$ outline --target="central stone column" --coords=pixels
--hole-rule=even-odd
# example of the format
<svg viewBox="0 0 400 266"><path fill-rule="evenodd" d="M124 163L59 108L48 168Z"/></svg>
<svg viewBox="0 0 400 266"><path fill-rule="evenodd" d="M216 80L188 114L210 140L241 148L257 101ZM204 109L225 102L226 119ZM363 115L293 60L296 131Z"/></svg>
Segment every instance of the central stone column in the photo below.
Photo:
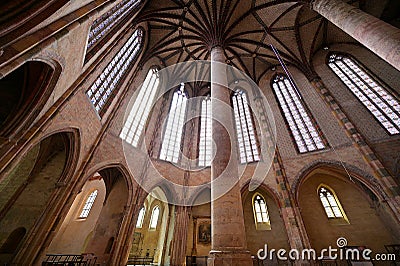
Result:
<svg viewBox="0 0 400 266"><path fill-rule="evenodd" d="M311 2L313 11L314 10L334 24L390 64L400 71L400 29L397 28L375 17L364 12L356 7L346 3L342 0L315 0Z"/></svg>
<svg viewBox="0 0 400 266"><path fill-rule="evenodd" d="M209 254L208 266L226 265L239 266L252 265L252 261L250 253L246 249L246 239L241 196L239 183L237 147L236 143L230 140L236 140L233 121L233 114L231 108L231 91L227 87L227 77L224 52L222 48L218 46L211 49L211 82L212 128L213 140L215 144L214 149L215 156L211 164L211 202L212 248Z"/></svg>

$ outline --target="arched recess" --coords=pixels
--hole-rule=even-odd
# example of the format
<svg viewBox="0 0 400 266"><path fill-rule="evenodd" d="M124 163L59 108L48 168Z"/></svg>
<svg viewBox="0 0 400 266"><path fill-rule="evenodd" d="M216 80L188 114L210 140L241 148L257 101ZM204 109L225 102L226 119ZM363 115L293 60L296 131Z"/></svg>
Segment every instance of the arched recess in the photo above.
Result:
<svg viewBox="0 0 400 266"><path fill-rule="evenodd" d="M1 174L0 179L0 246L5 243L12 232L18 228L24 228L27 232L21 238L17 247L12 254L10 253L0 254L0 262L8 263L12 262L21 265L27 264L35 260L36 256L50 233L54 220L60 210L60 206L65 198L66 188L65 184L70 183L72 175L76 165L77 157L76 155L79 151L79 144L77 140L78 131L72 130L52 134L31 147L17 162L13 163Z"/></svg>
<svg viewBox="0 0 400 266"><path fill-rule="evenodd" d="M89 241L93 238L93 231L100 215L106 195L106 188L105 181L99 173L95 173L92 177L89 178L75 198L64 220L46 251L47 254L81 254L87 249ZM91 205L89 210L84 217L82 214L83 207L84 209L88 198L96 190L96 196Z"/></svg>
<svg viewBox="0 0 400 266"><path fill-rule="evenodd" d="M68 2L70 0L51 0L47 1L33 0L29 0L25 1L4 1L0 3L0 48L11 42L31 29L49 17Z"/></svg>
<svg viewBox="0 0 400 266"><path fill-rule="evenodd" d="M119 258L120 250L124 245L125 238L124 233L124 227L127 221L126 213L130 203L132 190L130 179L126 171L119 166L109 166L98 171L104 183L105 188L104 201L102 201L102 206L93 230L93 234L87 245L87 246L83 253L92 253L97 257L97 261L105 262L107 264L118 264L124 258Z"/></svg>
<svg viewBox="0 0 400 266"><path fill-rule="evenodd" d="M247 247L251 254L257 256L257 251L262 248L267 244L269 250L273 249L277 250L281 248L289 250L290 248L288 237L284 222L281 216L279 197L270 188L265 185L262 185L253 191L248 191L248 183L242 189L242 197L245 227L246 233ZM267 209L269 218L270 228L257 226L253 209L253 200L257 194L261 196L265 202Z"/></svg>
<svg viewBox="0 0 400 266"><path fill-rule="evenodd" d="M136 260L134 258L143 257L149 257L153 258L153 263L156 265L164 265L169 259L168 248L170 237L170 231L174 229L171 226L171 218L172 212L168 203L170 199L170 192L165 187L157 186L148 194L143 203L146 207L142 225L140 228L135 228L132 246L129 254L128 263ZM158 211L158 217L154 216L156 208Z"/></svg>
<svg viewBox="0 0 400 266"><path fill-rule="evenodd" d="M26 62L0 80L0 137L9 138L23 132L28 128L39 113L48 99L52 91L56 84L61 72L61 66L55 62L47 62L35 60Z"/></svg>
<svg viewBox="0 0 400 266"><path fill-rule="evenodd" d="M305 171L305 175L301 176L295 191L296 197L311 245L315 249L319 251L330 246L336 248L336 242L339 237L345 237L349 246L364 246L376 252L385 252L384 245L395 244L399 238L400 226L393 218L387 205L375 184L351 171L348 169L351 179L348 176L346 172L338 167L331 167L319 164L319 166L312 167L309 171ZM346 217L328 217L324 207L320 192L321 187L326 188L339 204Z"/></svg>

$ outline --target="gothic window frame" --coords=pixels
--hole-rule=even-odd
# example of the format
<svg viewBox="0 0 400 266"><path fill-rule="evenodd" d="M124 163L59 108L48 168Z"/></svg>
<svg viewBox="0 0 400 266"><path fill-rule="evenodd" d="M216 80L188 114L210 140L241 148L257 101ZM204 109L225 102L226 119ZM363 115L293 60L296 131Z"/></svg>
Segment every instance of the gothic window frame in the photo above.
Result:
<svg viewBox="0 0 400 266"><path fill-rule="evenodd" d="M253 214L256 230L271 230L271 222L269 214L267 202L262 194L258 192L256 192L252 197L252 202L251 200ZM263 202L265 206L265 210L262 210L262 205L258 201L257 197L259 197L262 202ZM257 202L259 205L259 210L256 208ZM263 217L265 213L266 217ZM261 216L261 222L260 219L259 219ZM265 219L266 221L263 220Z"/></svg>
<svg viewBox="0 0 400 266"><path fill-rule="evenodd" d="M255 122L252 109L250 107L248 94L246 90L240 87L236 87L231 94L230 98L232 109L232 116L236 134L238 157L240 164L256 163L262 160L259 144L258 134L257 130L257 126ZM237 113L235 110L235 94L241 92L245 95L247 103L247 108L243 108L244 112L247 133L248 135L252 129L254 136L254 143L252 143L250 136L248 140L250 143L252 160L249 160L246 150L245 143L242 151L241 147L241 141L238 139L242 138L244 144L245 142L243 135L243 127L237 124L238 118L241 118L239 103L238 106L239 110ZM251 128L249 128L249 118L251 123ZM239 126L241 130L239 133ZM254 154L256 150L257 154ZM239 117L236 116L239 115Z"/></svg>
<svg viewBox="0 0 400 266"><path fill-rule="evenodd" d="M184 143L185 125L185 120L187 115L187 111L188 107L187 103L189 99L189 94L185 83L181 83L171 94L171 96L169 104L169 108L167 113L165 125L163 129L162 140L159 155L159 159L168 162L174 163L178 163L181 158L182 148ZM176 92L178 94L180 90L182 95L184 93L186 99L185 102L185 106L183 111L183 115L182 122L183 120L181 131L181 136L179 142L179 148L175 143L173 152L171 161L168 158L168 153L171 149L170 142L164 144L168 136L171 140L171 135L167 136L167 130L169 130L170 120L170 114L173 107L172 106ZM172 119L171 126L176 123ZM176 154L175 156L176 151L178 154L176 158ZM173 119L177 116L174 115ZM176 135L174 139L177 139ZM179 99L176 100L179 101Z"/></svg>
<svg viewBox="0 0 400 266"><path fill-rule="evenodd" d="M105 46L105 45L123 26L128 24L127 22L134 16L136 16L146 0L126 0L116 4L106 11L92 22L87 34L87 39L85 43L85 49L84 64L94 57L101 48ZM99 28L104 22L112 18L114 14L117 18L116 22L111 22L112 24L108 31L95 41L92 45L90 44L91 36L95 34L94 30L92 30L93 26ZM128 9L126 13L122 17L118 19L119 16L118 12L122 9L118 9L119 7L123 8L124 4L131 2L137 1L139 3L135 5L134 4L131 10ZM130 13L133 16L129 16Z"/></svg>
<svg viewBox="0 0 400 266"><path fill-rule="evenodd" d="M208 92L201 101L200 104L200 114L199 119L198 136L198 162L197 166L202 167L211 167L212 147L212 128L211 105L211 94L212 93ZM207 105L206 115L210 114L204 118L203 117L203 105L204 101L210 101L206 104L209 104L209 110ZM207 139L207 131L210 125L211 129L209 139ZM209 152L210 156L210 160L208 163L207 158L207 152ZM207 122L206 123L205 128L204 128L203 127L204 123L203 121ZM202 142L204 146L202 150ZM201 157L202 156L205 158L201 159ZM205 131L205 133L203 132L203 128ZM204 144L203 142L202 139L204 139ZM204 133L205 135L203 138ZM211 123L211 125L208 124Z"/></svg>
<svg viewBox="0 0 400 266"><path fill-rule="evenodd" d="M149 222L149 230L153 230L156 231L158 226L161 212L161 208L157 203L152 209L152 211ZM157 219L154 218L155 213L156 209L158 210L157 217Z"/></svg>
<svg viewBox="0 0 400 266"><path fill-rule="evenodd" d="M158 82L156 79L153 83L159 82L156 88L154 85L151 87L150 96L153 95L153 98L151 102L147 102L145 108L142 104L140 97L145 98L150 95L147 92L149 88L149 86L139 88L140 90L135 100L120 132L119 137L134 147L140 147L141 142L144 138L145 133L149 122L151 120L152 110L151 106L155 105L160 88L160 84L162 83L161 78L159 74L160 68L159 66L151 66L148 71L142 85L144 84L151 70L157 76ZM133 113L133 109L136 105L138 109ZM147 112L145 120L144 118L143 113ZM135 121L137 121L137 126L133 125ZM138 116L138 112L143 112L140 115ZM133 126L135 128L132 132ZM126 126L130 123L129 127ZM131 135L131 140L129 140L130 136ZM149 107L149 110L145 109ZM129 134L133 132L133 136L132 134Z"/></svg>
<svg viewBox="0 0 400 266"><path fill-rule="evenodd" d="M329 144L324 135L315 118L305 102L299 90L296 85L291 83L289 78L286 74L278 72L271 77L270 86L282 116L286 125L287 130L291 138L296 151L299 154L306 154L324 151L329 148ZM276 90L274 87L278 77L280 78L284 77L289 83L297 98L297 99L289 95L290 99L285 98L281 88L278 88L284 102L286 106L293 102L297 102L299 104L291 104L295 110L290 109L288 106L285 111L284 107ZM310 149L307 144L306 135L311 139L312 143L315 147L314 151ZM299 120L300 118L301 128L294 115L293 111L300 113ZM299 107L303 109L309 121L307 121L306 117L302 116ZM318 147L318 143L315 138L318 137L323 147ZM294 128L298 133L299 142L297 139L293 130ZM317 136L313 136L310 127L314 129ZM306 132L303 135L301 129L305 129ZM300 140L305 145L299 145ZM306 149L302 151L300 146L302 146ZM290 116L290 122L288 116Z"/></svg>
<svg viewBox="0 0 400 266"><path fill-rule="evenodd" d="M144 206L142 206L139 211L136 223L135 228L143 228L144 221L146 214L146 207Z"/></svg>
<svg viewBox="0 0 400 266"><path fill-rule="evenodd" d="M81 208L80 209L78 219L83 220L87 219L88 218L90 214L94 204L98 196L99 192L99 190L97 189L95 189L86 194L85 201Z"/></svg>
<svg viewBox="0 0 400 266"><path fill-rule="evenodd" d="M102 118L112 103L126 77L135 65L143 50L144 46L146 33L143 27L139 26L133 30L131 35L125 40L124 44L120 47L116 53L103 69L92 84L86 91L85 93L99 117ZM137 45L133 45L135 39L139 39ZM137 46L139 47L136 53L134 51ZM131 45L127 45L131 40ZM110 89L111 84L113 87ZM132 55L132 58L128 58Z"/></svg>
<svg viewBox="0 0 400 266"><path fill-rule="evenodd" d="M317 189L317 195L320 205L325 216L328 220L328 221L341 223L348 224L350 223L338 197L334 190L329 186L325 184L320 184ZM325 195L327 205L326 203L325 205L322 199L321 194L322 193L330 194L332 200L329 200L327 195ZM340 215L339 215L334 211L333 207L336 207L340 213ZM328 211L327 210L328 207L332 213L333 216L330 216ZM337 206L335 206L331 203L333 199L336 205ZM324 190L326 191L321 191Z"/></svg>
<svg viewBox="0 0 400 266"><path fill-rule="evenodd" d="M327 66L333 73L343 84L346 88L363 108L375 119L380 127L382 127L389 136L396 136L400 135L400 99L397 93L364 65L352 55L345 53L332 51L326 55L326 62ZM353 75L357 77L361 81L363 81L366 88L373 93L369 94L358 83L358 82L350 77L348 73L338 67L336 61L343 61L341 58L347 58L366 75L371 81L371 83L364 81L361 74L350 68L350 65L345 64L351 71ZM382 103L387 105L389 110L390 108L394 115L398 117L398 121L397 125L393 120L389 119L389 114L382 110L377 102L376 102L368 95L376 97L373 99L379 99ZM369 108L375 109L386 119L387 123L392 124L393 128L398 132L392 133ZM334 69L330 64L333 63L350 82L356 89L352 90ZM391 101L388 105L387 99L378 92L384 93L389 97L396 102L397 107L393 107L393 103ZM380 90L376 90L370 85L375 83L376 87L380 87ZM361 99L366 99L365 104ZM339 60L333 60L339 57ZM356 90L359 92L357 96Z"/></svg>

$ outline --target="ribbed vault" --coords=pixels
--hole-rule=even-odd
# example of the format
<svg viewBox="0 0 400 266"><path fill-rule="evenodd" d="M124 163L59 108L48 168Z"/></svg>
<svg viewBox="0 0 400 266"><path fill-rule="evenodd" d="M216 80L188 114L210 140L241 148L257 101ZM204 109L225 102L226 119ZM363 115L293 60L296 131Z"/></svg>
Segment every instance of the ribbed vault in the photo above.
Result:
<svg viewBox="0 0 400 266"><path fill-rule="evenodd" d="M266 71L278 65L278 62L269 45L273 44L279 51L286 63L296 66L310 78L314 73L311 62L312 58L316 51L333 43L341 43L354 42L354 40L327 21L315 12L311 10L309 1L271 0L219 0L215 1L207 0L171 0L167 1L150 1L134 23L147 22L149 31L149 45L141 62L145 62L151 58L157 57L162 65L167 66L189 60L208 60L210 56L210 49L216 45L221 45L225 50L227 62L247 73L257 83ZM358 6L360 1L348 1Z"/></svg>

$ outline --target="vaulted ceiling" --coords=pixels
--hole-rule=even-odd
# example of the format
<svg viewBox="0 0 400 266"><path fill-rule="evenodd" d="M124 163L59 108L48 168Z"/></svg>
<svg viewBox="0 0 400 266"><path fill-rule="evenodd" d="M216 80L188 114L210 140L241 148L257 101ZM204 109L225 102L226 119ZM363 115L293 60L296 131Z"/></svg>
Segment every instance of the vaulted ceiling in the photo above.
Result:
<svg viewBox="0 0 400 266"><path fill-rule="evenodd" d="M135 23L147 22L150 36L149 43L143 61L145 62L153 57L159 58L161 64L166 66L189 60L210 60L210 48L216 45L221 45L225 50L227 62L244 71L257 82L267 70L279 64L269 44L275 46L286 63L294 65L307 75L312 76L313 70L311 62L314 53L323 47L333 43L354 42L353 39L310 9L309 1L266 0L174 0L154 1L150 0L137 18ZM352 4L359 5L359 1L352 0Z"/></svg>

